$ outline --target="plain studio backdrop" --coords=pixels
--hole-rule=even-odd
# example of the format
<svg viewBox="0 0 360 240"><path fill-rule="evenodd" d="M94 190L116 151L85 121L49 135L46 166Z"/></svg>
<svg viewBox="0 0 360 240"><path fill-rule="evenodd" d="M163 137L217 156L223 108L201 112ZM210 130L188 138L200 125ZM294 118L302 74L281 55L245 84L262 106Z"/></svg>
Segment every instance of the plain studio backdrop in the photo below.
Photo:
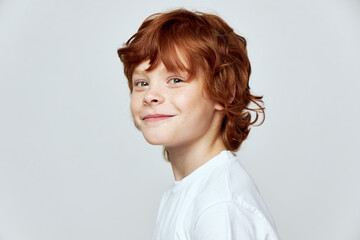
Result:
<svg viewBox="0 0 360 240"><path fill-rule="evenodd" d="M360 240L360 146L359 135L360 111L358 94L360 89L360 4L359 0L317 1L265 1L192 1L136 1L110 0L96 1L74 0L57 1L41 0L0 0L0 240L8 240L151 239L161 194L173 181L171 166L161 156L162 147L149 145L133 125L129 107L129 91L116 50L136 31L143 20L151 14L181 7L219 14L237 33L247 38L249 55L253 71L249 82L254 94L264 95L266 118L264 125L253 129L238 154L240 161L256 182L275 220L282 239L301 240Z"/></svg>

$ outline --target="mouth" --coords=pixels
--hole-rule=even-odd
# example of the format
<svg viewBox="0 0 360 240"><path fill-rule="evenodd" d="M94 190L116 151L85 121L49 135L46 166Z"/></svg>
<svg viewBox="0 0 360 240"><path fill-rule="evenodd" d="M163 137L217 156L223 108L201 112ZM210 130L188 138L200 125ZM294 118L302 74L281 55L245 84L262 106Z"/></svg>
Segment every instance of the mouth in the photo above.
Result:
<svg viewBox="0 0 360 240"><path fill-rule="evenodd" d="M152 122L159 121L163 120L168 119L175 116L175 115L159 114L148 114L150 115L146 115L142 120L148 122Z"/></svg>

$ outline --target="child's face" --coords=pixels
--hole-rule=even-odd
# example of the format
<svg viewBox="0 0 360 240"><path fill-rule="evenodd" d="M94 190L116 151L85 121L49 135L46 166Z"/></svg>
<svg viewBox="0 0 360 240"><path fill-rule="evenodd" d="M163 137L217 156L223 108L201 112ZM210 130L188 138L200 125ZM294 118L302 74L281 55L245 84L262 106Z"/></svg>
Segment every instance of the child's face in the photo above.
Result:
<svg viewBox="0 0 360 240"><path fill-rule="evenodd" d="M218 114L222 107L204 96L203 87L203 74L200 73L190 81L186 77L187 73L174 73L168 72L162 62L153 71L149 72L144 71L149 67L149 61L144 61L135 68L132 79L133 87L130 106L135 124L142 132L145 138L150 144L159 145L163 145L166 147L176 147L187 146L202 140L209 140L208 137L213 135L213 131L219 131L220 125L218 118L214 118L215 114Z"/></svg>

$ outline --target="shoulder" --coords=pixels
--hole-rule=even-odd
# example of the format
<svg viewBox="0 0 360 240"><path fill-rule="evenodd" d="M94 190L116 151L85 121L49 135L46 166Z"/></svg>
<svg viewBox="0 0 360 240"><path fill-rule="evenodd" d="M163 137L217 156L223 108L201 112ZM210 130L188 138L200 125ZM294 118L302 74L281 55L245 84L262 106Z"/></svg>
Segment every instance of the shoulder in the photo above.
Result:
<svg viewBox="0 0 360 240"><path fill-rule="evenodd" d="M239 226L235 229L245 228L249 232L253 231L254 233L264 231L269 233L276 232L275 225L269 212L261 196L259 191L254 182L235 157L229 151L223 164L213 170L203 182L198 196L195 200L195 206L194 216L196 220L195 226L200 227L214 224L213 220L221 221L215 225L220 225L228 221Z"/></svg>
<svg viewBox="0 0 360 240"><path fill-rule="evenodd" d="M209 240L213 239L234 240L246 239L259 240L277 240L278 238L275 229L263 218L259 212L250 210L246 206L240 205L234 202L221 202L207 208L198 217L193 229L193 235L194 239L202 240L203 239Z"/></svg>
<svg viewBox="0 0 360 240"><path fill-rule="evenodd" d="M195 199L197 204L201 209L201 211L211 206L221 202L232 202L240 204L245 202L251 205L257 206L259 201L262 201L260 194L254 182L235 157L228 151L225 156L221 159L223 162L213 169L203 180L198 190L199 194L197 198Z"/></svg>

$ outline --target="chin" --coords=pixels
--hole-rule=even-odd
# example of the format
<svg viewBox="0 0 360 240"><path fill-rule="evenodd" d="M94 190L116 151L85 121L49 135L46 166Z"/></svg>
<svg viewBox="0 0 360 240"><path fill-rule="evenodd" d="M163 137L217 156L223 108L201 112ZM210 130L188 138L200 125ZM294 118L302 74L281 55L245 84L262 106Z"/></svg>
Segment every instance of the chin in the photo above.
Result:
<svg viewBox="0 0 360 240"><path fill-rule="evenodd" d="M152 145L166 145L170 142L168 141L167 140L167 139L161 136L150 136L143 134L144 137L147 142Z"/></svg>

